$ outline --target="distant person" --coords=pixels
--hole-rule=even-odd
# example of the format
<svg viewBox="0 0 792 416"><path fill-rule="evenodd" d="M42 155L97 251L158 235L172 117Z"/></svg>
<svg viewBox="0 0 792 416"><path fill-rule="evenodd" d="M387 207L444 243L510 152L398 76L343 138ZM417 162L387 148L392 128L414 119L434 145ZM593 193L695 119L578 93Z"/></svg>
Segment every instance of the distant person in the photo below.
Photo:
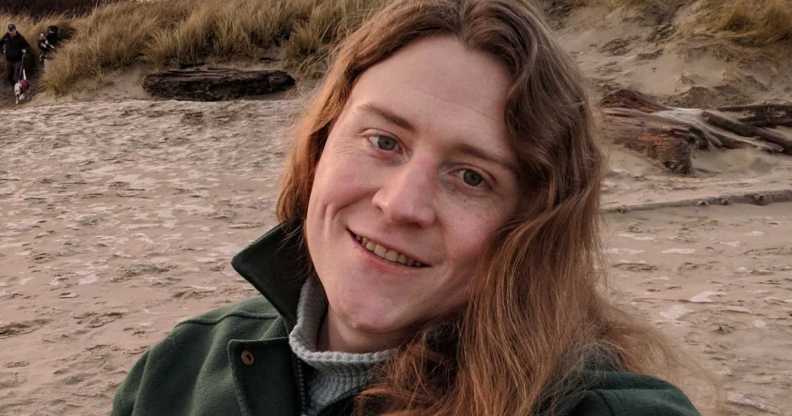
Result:
<svg viewBox="0 0 792 416"><path fill-rule="evenodd" d="M49 58L49 54L55 51L55 46L51 43L49 41L44 33L40 33L39 40L38 44L40 52L40 60L42 63Z"/></svg>
<svg viewBox="0 0 792 416"><path fill-rule="evenodd" d="M7 80L12 89L17 79L17 74L22 73L21 68L23 64L23 58L25 53L30 50L30 46L26 40L17 30L15 25L12 23L8 25L8 31L0 41L0 46L6 58L7 64Z"/></svg>
<svg viewBox="0 0 792 416"><path fill-rule="evenodd" d="M45 36L48 43L53 47L59 46L60 38L60 33L58 26L50 25L47 29Z"/></svg>
<svg viewBox="0 0 792 416"><path fill-rule="evenodd" d="M49 59L51 53L55 51L56 47L60 41L59 30L57 26L52 25L47 28L46 32L40 32L38 44L40 52L40 61L43 65L47 59Z"/></svg>

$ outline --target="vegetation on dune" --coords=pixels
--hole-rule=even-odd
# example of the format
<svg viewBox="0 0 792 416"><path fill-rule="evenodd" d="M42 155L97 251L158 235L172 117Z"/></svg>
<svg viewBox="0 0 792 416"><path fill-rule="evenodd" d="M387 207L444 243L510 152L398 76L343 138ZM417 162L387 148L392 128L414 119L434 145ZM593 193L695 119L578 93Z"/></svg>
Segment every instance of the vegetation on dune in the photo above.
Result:
<svg viewBox="0 0 792 416"><path fill-rule="evenodd" d="M719 15L716 21L716 28L722 30L734 33L734 38L742 42L759 46L784 41L792 43L792 0L736 0L731 7L722 7L719 11Z"/></svg>
<svg viewBox="0 0 792 416"><path fill-rule="evenodd" d="M684 6L700 2L702 11L699 19L703 26L711 28L714 32L723 32L729 37L748 45L761 46L782 42L792 43L792 0L541 0L545 3L563 1L573 6L600 5L605 5L612 8L625 8L639 9L648 14L658 17L660 22L665 22Z"/></svg>
<svg viewBox="0 0 792 416"><path fill-rule="evenodd" d="M9 15L22 14L29 16L40 17L55 14L81 15L89 12L97 7L120 1L130 1L128 0L3 0L0 6L0 16L4 13Z"/></svg>
<svg viewBox="0 0 792 416"><path fill-rule="evenodd" d="M163 67L236 59L253 61L272 53L274 47L285 57L286 67L303 76L314 77L324 72L327 56L334 45L373 11L385 4L387 0L184 0L143 1L139 0L4 0L5 10L13 10L14 14L0 12L0 22L14 22L32 44L46 26L54 24L66 29L74 36L60 48L41 79L44 85L57 94L67 93L77 80L101 78L107 72L139 64ZM536 0L547 4L563 2L572 7L598 4L616 8L636 8L655 16L672 16L682 6L699 2L701 23L738 41L759 46L780 42L792 42L792 0Z"/></svg>
<svg viewBox="0 0 792 416"><path fill-rule="evenodd" d="M385 4L385 0L231 0L218 1L169 0L150 2L118 2L97 8L87 15L70 20L68 24L74 28L75 36L59 51L42 78L46 87L58 94L66 93L75 81L86 78L101 78L106 72L127 67L134 64L148 64L157 67L198 64L209 60L242 59L254 60L262 57L274 46L281 47L288 67L304 75L315 76L323 72L329 50L344 36L359 25L368 14ZM48 24L65 24L62 17L48 16L39 21L15 17L22 33L36 33Z"/></svg>
<svg viewBox="0 0 792 416"><path fill-rule="evenodd" d="M788 42L792 45L792 0L581 0L585 1L606 1L609 5L619 7L638 7L643 9L664 12L675 12L679 7L698 2L703 3L702 23L716 31L726 32L730 37L743 43L758 46L763 46L780 42Z"/></svg>

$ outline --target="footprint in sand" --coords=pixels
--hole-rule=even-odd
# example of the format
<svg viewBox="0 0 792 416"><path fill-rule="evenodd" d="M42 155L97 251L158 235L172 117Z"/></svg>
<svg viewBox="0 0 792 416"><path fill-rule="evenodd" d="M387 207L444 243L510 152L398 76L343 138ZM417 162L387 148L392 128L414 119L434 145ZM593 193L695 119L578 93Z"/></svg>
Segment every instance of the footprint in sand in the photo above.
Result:
<svg viewBox="0 0 792 416"><path fill-rule="evenodd" d="M38 319L29 321L13 322L0 325L0 339L6 338L19 335L31 333L39 329L51 320L46 319Z"/></svg>
<svg viewBox="0 0 792 416"><path fill-rule="evenodd" d="M27 380L25 377L16 372L0 372L0 389L8 389L12 388L17 387L25 383Z"/></svg>
<svg viewBox="0 0 792 416"><path fill-rule="evenodd" d="M99 313L92 312L88 312L72 316L78 324L85 325L90 328L98 328L113 322L124 317L127 313L127 311L124 310L120 311L115 311Z"/></svg>
<svg viewBox="0 0 792 416"><path fill-rule="evenodd" d="M650 272L658 270L658 267L647 263L645 261L627 262L622 261L622 262L615 263L612 267L620 270L624 270L634 272Z"/></svg>

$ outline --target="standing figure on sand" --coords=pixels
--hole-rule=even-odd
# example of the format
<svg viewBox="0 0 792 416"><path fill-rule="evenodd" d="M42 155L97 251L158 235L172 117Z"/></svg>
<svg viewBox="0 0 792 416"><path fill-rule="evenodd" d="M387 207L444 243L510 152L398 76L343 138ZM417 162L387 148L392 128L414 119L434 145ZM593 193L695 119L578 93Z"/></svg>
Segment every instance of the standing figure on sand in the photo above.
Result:
<svg viewBox="0 0 792 416"><path fill-rule="evenodd" d="M5 56L6 60L7 70L6 79L10 87L14 87L15 83L24 63L24 57L26 52L30 50L30 46L22 34L18 32L15 24L11 23L7 26L8 32L0 39L0 48Z"/></svg>
<svg viewBox="0 0 792 416"><path fill-rule="evenodd" d="M603 158L593 139L591 110L578 70L552 38L537 6L513 0L400 0L374 15L342 43L327 75L300 122L281 185L277 213L281 223L234 257L232 266L262 294L178 324L170 335L142 356L117 391L112 415L443 415L690 416L699 414L681 390L656 375L678 363L672 349L654 329L610 303L602 291L599 207Z"/></svg>

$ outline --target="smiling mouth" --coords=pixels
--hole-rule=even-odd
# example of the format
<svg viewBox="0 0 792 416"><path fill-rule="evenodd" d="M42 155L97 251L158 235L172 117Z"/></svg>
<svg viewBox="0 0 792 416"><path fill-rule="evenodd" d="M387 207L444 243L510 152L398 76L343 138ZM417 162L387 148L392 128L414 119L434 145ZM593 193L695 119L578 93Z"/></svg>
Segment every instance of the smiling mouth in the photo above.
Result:
<svg viewBox="0 0 792 416"><path fill-rule="evenodd" d="M362 236L360 236L349 231L362 248L382 259L392 263L414 268L420 268L427 267L429 266L393 249L390 249L374 241Z"/></svg>

